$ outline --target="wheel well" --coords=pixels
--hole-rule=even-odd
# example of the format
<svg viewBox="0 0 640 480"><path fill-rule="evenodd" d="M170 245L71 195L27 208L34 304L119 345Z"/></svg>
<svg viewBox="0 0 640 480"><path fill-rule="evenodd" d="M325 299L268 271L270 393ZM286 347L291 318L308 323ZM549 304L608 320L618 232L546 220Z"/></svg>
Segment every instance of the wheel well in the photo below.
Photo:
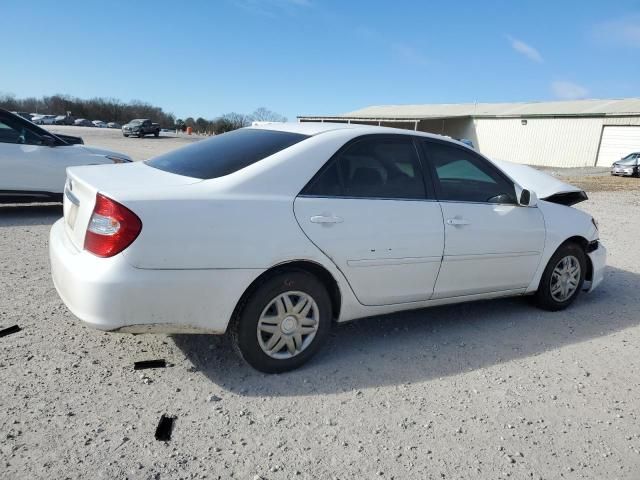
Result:
<svg viewBox="0 0 640 480"><path fill-rule="evenodd" d="M300 260L302 261L293 261L277 265L264 272L253 281L245 291L238 302L234 310L231 320L232 322L236 320L246 302L255 291L264 281L273 276L280 273L290 271L303 271L311 274L321 281L327 290L331 300L333 317L335 321L339 316L341 305L341 294L337 282L328 270L321 265L313 262Z"/></svg>
<svg viewBox="0 0 640 480"><path fill-rule="evenodd" d="M579 236L573 236L564 241L558 248L565 244L572 243L579 245L583 249L585 256L587 267L585 274L585 280L593 280L593 266L590 258L587 253L587 249L589 244L589 241L583 237Z"/></svg>

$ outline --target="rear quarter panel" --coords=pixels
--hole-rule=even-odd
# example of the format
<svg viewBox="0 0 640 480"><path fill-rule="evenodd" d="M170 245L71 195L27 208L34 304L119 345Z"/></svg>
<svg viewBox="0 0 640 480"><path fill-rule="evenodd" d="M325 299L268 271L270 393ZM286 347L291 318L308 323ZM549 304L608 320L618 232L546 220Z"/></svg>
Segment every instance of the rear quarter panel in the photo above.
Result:
<svg viewBox="0 0 640 480"><path fill-rule="evenodd" d="M266 268L286 260L306 258L313 259L319 256L317 250L304 235L294 218L292 198L282 196L235 196L230 194L206 198L187 198L157 199L153 201L128 201L124 203L142 219L143 227L140 236L124 253L130 263L137 268L156 269L209 269Z"/></svg>

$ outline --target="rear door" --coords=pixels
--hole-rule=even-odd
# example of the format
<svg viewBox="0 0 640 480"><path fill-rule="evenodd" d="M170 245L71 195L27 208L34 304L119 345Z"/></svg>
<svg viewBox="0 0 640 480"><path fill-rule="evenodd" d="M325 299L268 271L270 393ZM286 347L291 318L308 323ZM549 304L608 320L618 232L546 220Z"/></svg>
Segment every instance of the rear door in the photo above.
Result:
<svg viewBox="0 0 640 480"><path fill-rule="evenodd" d="M539 209L517 205L514 183L488 161L465 147L435 140L423 140L422 143L435 185L436 192L442 208L445 228L445 247L442 265L433 298L442 298L522 289L528 286L537 268L545 241L545 229L543 217Z"/></svg>
<svg viewBox="0 0 640 480"><path fill-rule="evenodd" d="M333 157L295 200L294 207L296 219L309 239L332 260L347 278L358 300L364 305L382 305L427 300L432 296L444 248L444 228L440 206L433 198L433 193L424 180L416 145L410 135L368 135L350 142Z"/></svg>

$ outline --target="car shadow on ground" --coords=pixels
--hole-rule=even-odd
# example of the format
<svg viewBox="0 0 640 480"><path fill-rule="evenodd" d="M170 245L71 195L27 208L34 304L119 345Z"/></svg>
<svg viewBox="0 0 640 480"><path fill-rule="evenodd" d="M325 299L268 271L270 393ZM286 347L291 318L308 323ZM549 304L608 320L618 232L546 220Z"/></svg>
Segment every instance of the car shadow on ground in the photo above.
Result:
<svg viewBox="0 0 640 480"><path fill-rule="evenodd" d="M40 225L51 225L57 220L63 216L62 203L53 203L51 204L14 204L0 205L0 227Z"/></svg>
<svg viewBox="0 0 640 480"><path fill-rule="evenodd" d="M174 335L174 341L196 368L221 387L238 394L252 396L281 396L335 393L387 385L398 385L450 376L481 369L516 359L529 357L616 332L640 324L636 299L640 274L608 267L603 285L591 293L581 295L569 309L561 312L547 312L534 308L524 297L429 308L355 321L335 326L327 344L308 364L295 371L278 375L266 375L252 369L238 359L226 338L209 335Z"/></svg>

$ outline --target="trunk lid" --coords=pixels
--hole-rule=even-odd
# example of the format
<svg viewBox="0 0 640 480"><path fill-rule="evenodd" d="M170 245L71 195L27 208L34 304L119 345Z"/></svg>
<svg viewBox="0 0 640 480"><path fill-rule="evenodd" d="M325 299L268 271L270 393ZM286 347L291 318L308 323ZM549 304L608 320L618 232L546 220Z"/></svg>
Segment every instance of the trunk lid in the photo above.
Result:
<svg viewBox="0 0 640 480"><path fill-rule="evenodd" d="M119 201L119 193L133 190L137 192L156 191L163 191L168 188L182 186L200 182L200 179L176 175L148 166L142 162L136 162L125 164L85 166L68 168L63 200L63 208L66 233L77 249L83 250L86 231L95 205L97 192Z"/></svg>
<svg viewBox="0 0 640 480"><path fill-rule="evenodd" d="M563 182L559 179L527 165L518 164L502 160L493 160L493 162L523 188L535 192L539 199L569 206L588 199L587 194L580 188Z"/></svg>

